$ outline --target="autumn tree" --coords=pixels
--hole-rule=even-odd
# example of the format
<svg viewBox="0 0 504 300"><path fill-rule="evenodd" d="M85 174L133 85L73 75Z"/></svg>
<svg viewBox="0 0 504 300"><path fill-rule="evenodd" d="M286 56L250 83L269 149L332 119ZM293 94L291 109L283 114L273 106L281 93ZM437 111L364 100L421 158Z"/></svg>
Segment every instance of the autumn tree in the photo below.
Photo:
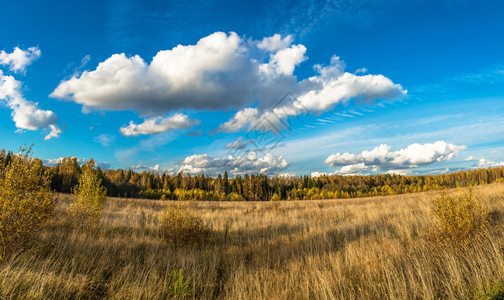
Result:
<svg viewBox="0 0 504 300"><path fill-rule="evenodd" d="M76 157L64 157L61 161L58 167L58 173L60 180L59 191L67 193L70 193L75 185L78 183L79 173L80 175L80 169L78 161Z"/></svg>
<svg viewBox="0 0 504 300"><path fill-rule="evenodd" d="M82 173L79 179L79 183L73 190L73 194L75 198L75 202L69 207L69 214L73 221L88 227L96 227L100 220L101 219L103 207L106 199L106 189L102 186L100 177L98 173L94 168L96 163L91 158L82 168Z"/></svg>
<svg viewBox="0 0 504 300"><path fill-rule="evenodd" d="M224 172L223 183L223 193L224 191L225 195L228 195L230 193L229 186L229 182L228 175L227 171Z"/></svg>
<svg viewBox="0 0 504 300"><path fill-rule="evenodd" d="M41 161L32 157L31 148L27 149L23 147L18 154L10 157L10 163L7 165L0 165L0 261L1 261L17 250L21 249L26 246L37 231L51 218L56 202L55 198L51 190L49 177Z"/></svg>

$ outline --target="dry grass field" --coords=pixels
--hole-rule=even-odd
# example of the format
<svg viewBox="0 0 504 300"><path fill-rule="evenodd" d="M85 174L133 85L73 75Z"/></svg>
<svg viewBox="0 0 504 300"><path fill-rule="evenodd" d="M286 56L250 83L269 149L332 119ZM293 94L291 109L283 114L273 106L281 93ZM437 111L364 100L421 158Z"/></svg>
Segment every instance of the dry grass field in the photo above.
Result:
<svg viewBox="0 0 504 300"><path fill-rule="evenodd" d="M27 251L17 254L0 265L0 299L164 299L173 296L171 276L172 271L181 269L187 284L186 297L204 299L435 299L443 298L472 299L504 299L504 183L477 187L477 191L487 199L491 217L490 230L469 244L454 248L444 247L435 241L430 233L435 223L431 201L438 193L434 192L367 198L315 201L283 201L278 205L260 202L209 202L191 203L188 209L213 227L213 233L209 242L201 245L172 247L159 236L157 215L167 207L169 202L112 198L107 201L100 225L89 230L69 226L66 210L72 200L67 196L61 196L54 217Z"/></svg>

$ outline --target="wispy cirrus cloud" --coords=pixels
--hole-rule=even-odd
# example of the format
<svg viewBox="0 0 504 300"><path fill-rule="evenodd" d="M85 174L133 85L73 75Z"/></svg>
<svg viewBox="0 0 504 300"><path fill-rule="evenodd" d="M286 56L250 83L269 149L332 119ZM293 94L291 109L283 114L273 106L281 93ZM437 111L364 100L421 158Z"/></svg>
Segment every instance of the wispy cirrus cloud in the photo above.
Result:
<svg viewBox="0 0 504 300"><path fill-rule="evenodd" d="M475 85L481 88L481 86L496 86L501 85L504 81L504 64L494 64L481 69L477 69L472 72L454 74L444 78L434 83L421 85L413 88L412 93L420 96L432 94L438 96L437 97L449 94L452 90L460 90L462 85L470 87L474 89Z"/></svg>
<svg viewBox="0 0 504 300"><path fill-rule="evenodd" d="M101 134L99 135L94 137L93 140L93 141L98 143L102 145L103 146L109 146L115 142L115 136L114 136L107 134Z"/></svg>
<svg viewBox="0 0 504 300"><path fill-rule="evenodd" d="M91 56L92 55L88 54L83 57L78 65L77 65L73 62L69 63L62 72L63 76L64 75L71 73L69 78L76 76L82 71L91 60Z"/></svg>
<svg viewBox="0 0 504 300"><path fill-rule="evenodd" d="M153 135L150 135L143 139L139 141L137 145L126 148L116 149L114 154L118 162L122 165L129 166L137 164L138 159L136 157L139 153L144 152L153 152L158 148L170 143L182 134L175 131L168 131Z"/></svg>

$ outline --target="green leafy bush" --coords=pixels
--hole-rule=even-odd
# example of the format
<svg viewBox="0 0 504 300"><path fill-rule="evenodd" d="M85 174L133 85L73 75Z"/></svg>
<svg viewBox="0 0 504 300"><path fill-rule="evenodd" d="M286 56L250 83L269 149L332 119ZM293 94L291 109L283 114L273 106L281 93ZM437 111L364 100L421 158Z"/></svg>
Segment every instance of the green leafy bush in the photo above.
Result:
<svg viewBox="0 0 504 300"><path fill-rule="evenodd" d="M169 275L167 286L167 295L172 299L183 299L187 297L191 296L192 290L190 285L191 277L187 276L186 278L183 274L183 270L181 269L178 270L174 269Z"/></svg>

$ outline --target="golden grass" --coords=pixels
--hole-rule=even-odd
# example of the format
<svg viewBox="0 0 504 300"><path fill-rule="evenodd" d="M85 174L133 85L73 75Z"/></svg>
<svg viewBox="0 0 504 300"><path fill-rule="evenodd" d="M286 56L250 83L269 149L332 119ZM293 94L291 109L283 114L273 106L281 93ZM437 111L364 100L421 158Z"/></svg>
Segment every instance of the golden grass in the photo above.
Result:
<svg viewBox="0 0 504 300"><path fill-rule="evenodd" d="M434 192L370 198L314 201L289 201L276 205L260 202L202 202L191 205L188 209L213 227L214 234L210 242L201 246L171 247L159 236L157 217L167 206L168 202L111 198L106 203L100 226L91 231L70 227L65 212L71 202L67 196L60 196L55 217L28 251L17 255L0 265L0 298L17 299L164 299L168 296L169 282L172 271L182 269L184 274L190 277L191 298L246 299L389 299L488 298L503 293L504 271L504 184L492 184L477 188L488 200L492 218L490 231L470 244L456 250L438 246L428 235L435 222L431 208L431 200L438 194Z"/></svg>

